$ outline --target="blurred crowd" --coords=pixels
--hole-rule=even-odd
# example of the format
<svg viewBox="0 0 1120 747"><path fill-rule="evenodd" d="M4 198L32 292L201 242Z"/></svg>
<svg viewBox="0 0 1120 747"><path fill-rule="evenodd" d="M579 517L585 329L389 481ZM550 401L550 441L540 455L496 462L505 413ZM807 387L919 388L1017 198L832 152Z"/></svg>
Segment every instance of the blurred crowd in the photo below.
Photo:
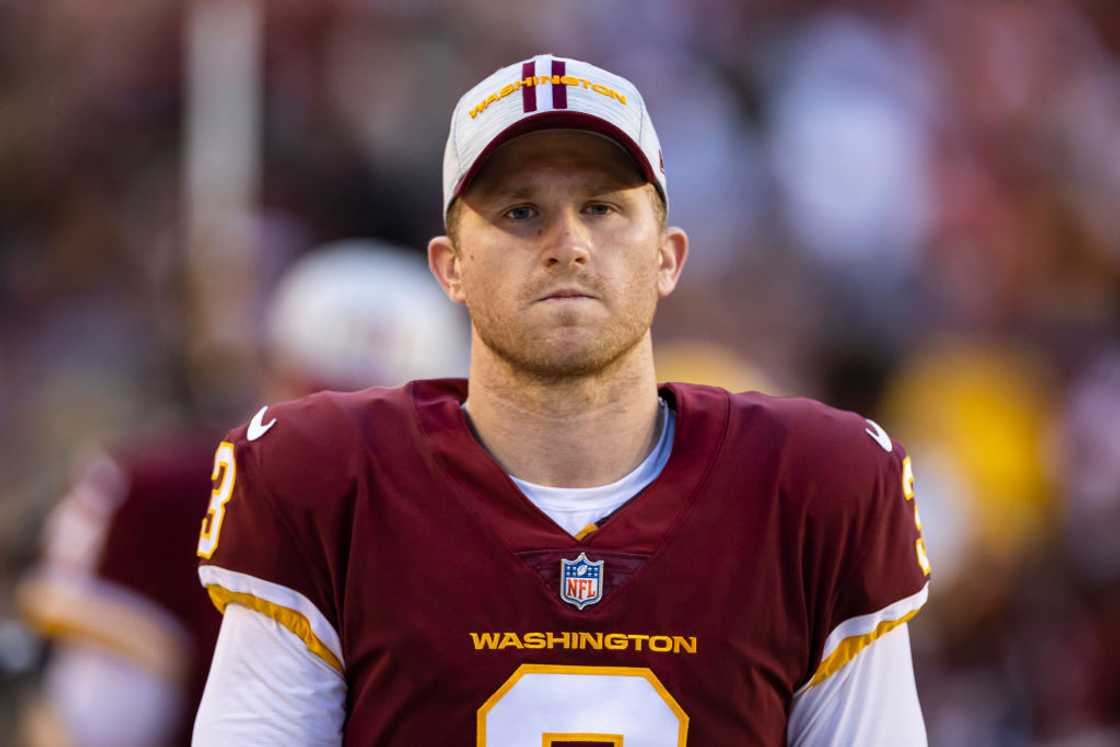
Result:
<svg viewBox="0 0 1120 747"><path fill-rule="evenodd" d="M0 0L0 468L6 488L0 502L0 719L11 722L43 659L37 642L16 620L9 591L37 555L40 527L68 483L70 465L89 444L119 445L187 421L235 425L253 413L262 366L252 342L265 337L262 308L281 271L323 242L368 236L421 251L442 228L439 173L451 108L462 91L498 67L538 51L585 59L626 76L640 86L661 136L671 200L670 220L690 232L693 250L680 289L661 309L654 327L663 375L816 398L874 417L913 454L919 503L934 571L931 602L911 626L919 688L932 745L1120 745L1120 16L1111 0L830 2L823 0L684 0L564 2L528 6L511 0L263 2L259 173L241 248L248 272L212 285L190 268L184 134L190 122L185 35L192 12L238 0L25 3ZM227 306L248 309L224 335L205 328Z"/></svg>

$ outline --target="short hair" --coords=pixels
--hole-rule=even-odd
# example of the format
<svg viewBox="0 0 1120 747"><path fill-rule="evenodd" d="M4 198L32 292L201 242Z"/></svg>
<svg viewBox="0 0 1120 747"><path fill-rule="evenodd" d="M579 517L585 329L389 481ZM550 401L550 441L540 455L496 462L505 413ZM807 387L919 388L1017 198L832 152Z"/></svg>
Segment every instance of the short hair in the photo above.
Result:
<svg viewBox="0 0 1120 747"><path fill-rule="evenodd" d="M456 197L449 206L446 218L446 232L453 246L457 251L459 245L458 236L462 210L462 198ZM646 185L653 187L650 191L654 195L652 202L658 222L663 232L667 227L667 207L661 192L651 182Z"/></svg>

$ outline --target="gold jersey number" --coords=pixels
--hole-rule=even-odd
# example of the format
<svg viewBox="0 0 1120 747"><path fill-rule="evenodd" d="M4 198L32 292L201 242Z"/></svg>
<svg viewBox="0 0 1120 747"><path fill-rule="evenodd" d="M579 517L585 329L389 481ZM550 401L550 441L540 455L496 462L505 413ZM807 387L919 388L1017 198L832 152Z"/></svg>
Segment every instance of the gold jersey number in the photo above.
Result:
<svg viewBox="0 0 1120 747"><path fill-rule="evenodd" d="M930 575L931 568L924 539L922 525L915 496L915 490L914 486L915 480L910 457L906 456L902 463L902 486L904 498L908 501L913 502L914 519L919 535L915 543L915 550L918 564L925 575Z"/></svg>
<svg viewBox="0 0 1120 747"><path fill-rule="evenodd" d="M212 477L213 486L207 514L203 519L197 550L198 557L209 559L217 549L226 510L226 505L232 498L236 480L235 448L232 443L223 440L218 447L215 453Z"/></svg>

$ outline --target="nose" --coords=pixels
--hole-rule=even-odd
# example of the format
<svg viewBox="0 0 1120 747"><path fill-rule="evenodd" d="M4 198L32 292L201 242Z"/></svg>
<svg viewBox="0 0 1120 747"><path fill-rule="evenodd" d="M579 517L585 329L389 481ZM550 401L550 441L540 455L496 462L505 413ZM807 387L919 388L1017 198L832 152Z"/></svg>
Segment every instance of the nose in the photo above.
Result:
<svg viewBox="0 0 1120 747"><path fill-rule="evenodd" d="M582 220L578 211L570 209L558 212L545 230L544 243L544 262L549 268L573 266L577 269L587 264L590 257L591 239L588 228Z"/></svg>

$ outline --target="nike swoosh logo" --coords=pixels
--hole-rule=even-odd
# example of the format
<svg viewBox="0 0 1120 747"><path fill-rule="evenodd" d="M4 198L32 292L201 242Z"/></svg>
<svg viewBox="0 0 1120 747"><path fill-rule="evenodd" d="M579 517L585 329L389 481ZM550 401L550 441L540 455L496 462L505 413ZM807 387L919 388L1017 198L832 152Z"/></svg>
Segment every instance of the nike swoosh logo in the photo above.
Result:
<svg viewBox="0 0 1120 747"><path fill-rule="evenodd" d="M267 405L261 408L253 417L249 423L247 431L247 437L249 441L254 441L260 438L272 428L276 423L276 418L271 419L267 424L263 424L263 419L268 407Z"/></svg>
<svg viewBox="0 0 1120 747"><path fill-rule="evenodd" d="M893 450L892 442L889 436L881 426L871 419L865 419L868 424L872 427L864 430L869 435L888 453Z"/></svg>

